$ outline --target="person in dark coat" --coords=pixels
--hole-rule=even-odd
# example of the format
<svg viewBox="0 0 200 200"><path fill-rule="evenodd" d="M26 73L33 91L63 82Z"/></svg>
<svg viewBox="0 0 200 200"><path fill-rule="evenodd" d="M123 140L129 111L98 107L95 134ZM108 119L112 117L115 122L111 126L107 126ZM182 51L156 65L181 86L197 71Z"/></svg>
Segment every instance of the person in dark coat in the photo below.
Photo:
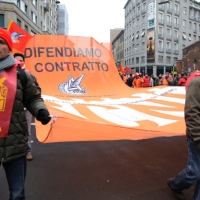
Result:
<svg viewBox="0 0 200 200"><path fill-rule="evenodd" d="M32 115L44 125L48 123L51 119L49 112L42 98L41 99L41 94L34 83L33 79L31 77L28 73L24 72L27 78L26 88L24 88L20 78L21 73L17 62L20 61L15 60L11 53L12 51L12 42L10 32L4 29L0 28L0 100L4 103L0 105L0 167L2 164L6 174L7 181L9 186L10 194L10 200L14 200L18 199L23 200L25 199L24 188L26 173L26 157L28 150L27 138L28 128L24 110L24 107L26 107Z"/></svg>

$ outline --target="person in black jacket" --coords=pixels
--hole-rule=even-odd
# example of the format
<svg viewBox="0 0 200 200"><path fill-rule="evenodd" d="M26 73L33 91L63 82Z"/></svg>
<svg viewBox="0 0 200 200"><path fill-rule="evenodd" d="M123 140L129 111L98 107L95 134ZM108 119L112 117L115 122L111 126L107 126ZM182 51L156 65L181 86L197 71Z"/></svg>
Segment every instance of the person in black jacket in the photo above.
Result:
<svg viewBox="0 0 200 200"><path fill-rule="evenodd" d="M17 59L16 61L11 53L12 51L12 43L11 36L10 32L4 29L0 28L0 101L4 103L0 105L0 167L2 164L5 171L10 193L9 200L18 200L16 199L24 200L25 196L24 189L26 173L26 157L28 149L28 145L27 144L28 140L27 138L28 128L24 110L24 107L26 107L32 115L44 125L49 123L51 119L49 112L42 98L41 99L41 94L34 83L33 80L29 74L25 72L27 83L25 88L23 88L20 78L21 73L18 67Z"/></svg>

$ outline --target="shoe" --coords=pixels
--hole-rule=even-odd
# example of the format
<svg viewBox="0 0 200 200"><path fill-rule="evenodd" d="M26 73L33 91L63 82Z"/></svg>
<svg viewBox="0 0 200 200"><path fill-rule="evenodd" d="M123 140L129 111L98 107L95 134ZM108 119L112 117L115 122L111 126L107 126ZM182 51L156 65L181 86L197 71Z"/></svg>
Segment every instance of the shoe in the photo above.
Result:
<svg viewBox="0 0 200 200"><path fill-rule="evenodd" d="M167 182L168 187L170 188L172 192L174 197L176 198L174 199L181 200L186 200L186 198L183 192L181 191L183 190L176 190L172 189L170 183L170 179L168 179Z"/></svg>
<svg viewBox="0 0 200 200"><path fill-rule="evenodd" d="M29 161L33 160L33 157L31 153L29 153L26 155L26 159Z"/></svg>

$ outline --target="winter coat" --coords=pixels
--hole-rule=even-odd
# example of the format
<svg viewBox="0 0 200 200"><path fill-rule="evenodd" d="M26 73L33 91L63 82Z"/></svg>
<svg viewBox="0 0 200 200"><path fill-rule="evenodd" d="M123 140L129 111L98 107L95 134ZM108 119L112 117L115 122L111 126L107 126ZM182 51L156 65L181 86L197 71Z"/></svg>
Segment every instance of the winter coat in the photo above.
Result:
<svg viewBox="0 0 200 200"><path fill-rule="evenodd" d="M187 136L192 138L199 147L200 147L200 122L199 118L200 112L200 86L199 88L200 82L200 76L198 76L193 79L192 79L187 88L186 95L186 99L184 112L185 112L186 131Z"/></svg>
<svg viewBox="0 0 200 200"><path fill-rule="evenodd" d="M27 83L25 88L23 88L21 82L20 77L20 73L18 70L17 75L17 84L16 86L17 88L14 102L10 121L9 129L7 138L0 138L0 162L3 163L13 160L17 159L26 155L28 150L28 143L27 145L28 140L27 138L28 132L28 128L26 119L25 114L24 107L26 107L33 116L37 118L38 114L38 111L41 109L47 110L42 98L41 99L41 94L34 83L33 78L29 75L31 74L26 73L27 79Z"/></svg>

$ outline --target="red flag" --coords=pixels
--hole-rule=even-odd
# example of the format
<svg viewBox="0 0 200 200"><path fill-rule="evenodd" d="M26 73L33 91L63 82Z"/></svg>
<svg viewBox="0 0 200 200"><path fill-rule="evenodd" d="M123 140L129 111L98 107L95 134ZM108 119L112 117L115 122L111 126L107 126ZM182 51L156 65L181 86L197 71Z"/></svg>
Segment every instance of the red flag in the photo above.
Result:
<svg viewBox="0 0 200 200"><path fill-rule="evenodd" d="M120 66L119 73L120 71L123 75L125 72L124 67L123 67L121 63L120 62Z"/></svg>
<svg viewBox="0 0 200 200"><path fill-rule="evenodd" d="M11 37L13 44L13 48L23 53L25 49L27 43L30 38L32 38L32 36L27 32L20 27L13 21L11 20L8 26L7 30L10 31L11 35Z"/></svg>
<svg viewBox="0 0 200 200"><path fill-rule="evenodd" d="M126 65L125 71L131 74L132 74L132 69L127 66Z"/></svg>

